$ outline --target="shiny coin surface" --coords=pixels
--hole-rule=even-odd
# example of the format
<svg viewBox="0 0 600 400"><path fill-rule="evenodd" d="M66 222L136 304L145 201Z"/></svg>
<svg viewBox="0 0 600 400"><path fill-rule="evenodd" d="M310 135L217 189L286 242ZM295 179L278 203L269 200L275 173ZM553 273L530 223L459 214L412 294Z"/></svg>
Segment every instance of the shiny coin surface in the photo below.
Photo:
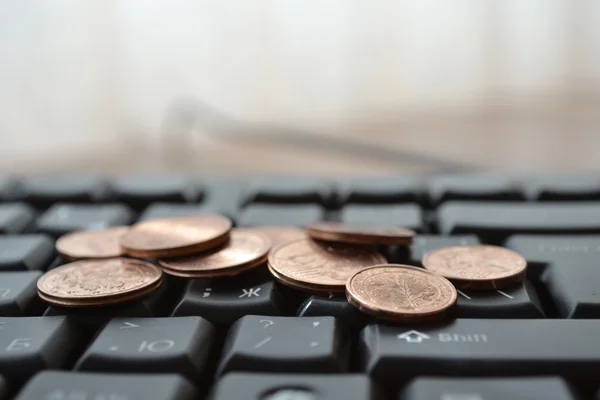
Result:
<svg viewBox="0 0 600 400"><path fill-rule="evenodd" d="M344 291L346 281L358 271L368 266L385 263L385 257L378 252L370 249L319 243L309 239L303 239L282 244L271 250L268 259L269 266L275 278L287 285L308 290L312 289L316 292L340 293Z"/></svg>
<svg viewBox="0 0 600 400"><path fill-rule="evenodd" d="M415 232L411 230L399 227L388 227L366 226L346 224L337 222L316 222L306 227L307 233L314 239L335 242L352 244L373 245L407 245L411 243L414 236Z"/></svg>
<svg viewBox="0 0 600 400"><path fill-rule="evenodd" d="M218 215L200 215L194 216L179 217L160 219L143 222L133 225L129 231L120 238L120 245L125 254L140 258L162 258L188 255L210 249L219 246L228 240L232 222L226 217Z"/></svg>
<svg viewBox="0 0 600 400"><path fill-rule="evenodd" d="M307 238L307 233L303 230L298 228L282 226L261 226L255 228L269 237L272 247L275 247L283 243L301 239Z"/></svg>
<svg viewBox="0 0 600 400"><path fill-rule="evenodd" d="M61 236L56 242L56 249L60 255L70 260L119 257L123 254L119 244L120 237L128 231L130 227L122 226L118 226L100 230L91 230L74 232Z"/></svg>
<svg viewBox="0 0 600 400"><path fill-rule="evenodd" d="M230 239L224 246L197 255L168 259L160 259L159 264L166 273L179 276L203 278L235 275L265 263L271 246L269 238L259 230L235 228L230 232Z"/></svg>
<svg viewBox="0 0 600 400"><path fill-rule="evenodd" d="M429 252L424 256L422 262L424 267L428 270L451 280L457 288L488 290L506 288L525 279L527 263L523 257L513 251L502 247L483 245L475 246L457 246L443 248Z"/></svg>
<svg viewBox="0 0 600 400"><path fill-rule="evenodd" d="M346 286L346 295L349 302L362 311L381 319L399 322L413 322L437 320L446 317L450 309L457 303L457 292L451 282L446 279L419 268L404 265L386 264L364 269L358 272L349 279Z"/></svg>
<svg viewBox="0 0 600 400"><path fill-rule="evenodd" d="M89 260L76 261L56 268L49 271L39 278L37 283L38 293L41 298L52 304L69 307L102 306L131 300L150 293L157 289L161 283L162 272L152 264L144 261L124 258L113 258L109 259Z"/></svg>

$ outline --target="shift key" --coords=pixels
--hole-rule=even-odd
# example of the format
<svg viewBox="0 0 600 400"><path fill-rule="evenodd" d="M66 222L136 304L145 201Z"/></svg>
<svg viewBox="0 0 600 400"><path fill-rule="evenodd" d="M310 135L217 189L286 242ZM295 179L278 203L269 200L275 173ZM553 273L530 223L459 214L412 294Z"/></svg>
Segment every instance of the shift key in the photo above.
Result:
<svg viewBox="0 0 600 400"><path fill-rule="evenodd" d="M579 381L597 382L597 372L600 367L600 348L597 344L600 336L600 320L514 320L509 319L495 320L458 319L448 323L431 327L407 328L373 324L368 326L361 332L361 368L383 386L394 387L401 381L420 375L481 376L556 375Z"/></svg>

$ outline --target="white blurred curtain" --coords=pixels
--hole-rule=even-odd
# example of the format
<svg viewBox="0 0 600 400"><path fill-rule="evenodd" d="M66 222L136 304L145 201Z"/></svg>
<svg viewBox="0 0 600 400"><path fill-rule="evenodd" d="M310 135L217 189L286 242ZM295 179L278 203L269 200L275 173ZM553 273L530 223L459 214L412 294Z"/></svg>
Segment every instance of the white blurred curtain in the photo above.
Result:
<svg viewBox="0 0 600 400"><path fill-rule="evenodd" d="M186 97L201 98L240 117L294 124L311 124L341 128L356 121L433 112L466 112L517 103L525 105L568 101L573 98L597 98L600 93L600 0L514 0L326 1L209 1L187 0L163 1L64 1L0 0L0 119L1 157L10 157L20 151L41 155L58 148L71 153L85 146L115 146L129 129L155 135L166 107L176 99Z"/></svg>

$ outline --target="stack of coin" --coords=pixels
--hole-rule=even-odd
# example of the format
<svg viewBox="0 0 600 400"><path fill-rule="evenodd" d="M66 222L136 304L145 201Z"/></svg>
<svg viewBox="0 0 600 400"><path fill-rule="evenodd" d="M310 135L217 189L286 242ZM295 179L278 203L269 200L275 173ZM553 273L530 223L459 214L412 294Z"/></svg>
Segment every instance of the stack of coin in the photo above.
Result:
<svg viewBox="0 0 600 400"><path fill-rule="evenodd" d="M366 267L387 262L385 257L374 249L339 245L335 244L320 243L308 238L285 243L273 248L268 257L268 267L274 277L281 283L296 289L323 294L344 292L346 281L356 272Z"/></svg>
<svg viewBox="0 0 600 400"><path fill-rule="evenodd" d="M166 218L137 223L126 233L120 239L120 245L124 253L132 257L143 258L164 258L184 256L200 252L214 248L227 242L232 225L231 219L218 215L201 215L197 216Z"/></svg>
<svg viewBox="0 0 600 400"><path fill-rule="evenodd" d="M210 278L232 276L257 267L265 263L271 246L269 238L258 230L235 228L231 231L229 241L221 247L193 255L175 258L159 259L158 263L165 273L186 278Z"/></svg>
<svg viewBox="0 0 600 400"><path fill-rule="evenodd" d="M412 230L399 227L385 227L358 225L353 225L336 222L318 222L307 226L306 230L312 239L345 244L370 245L394 245L405 246L410 244L415 234Z"/></svg>
<svg viewBox="0 0 600 400"><path fill-rule="evenodd" d="M228 218L218 215L201 215L196 216L161 219L139 223L129 227L114 227L103 230L93 230L70 233L59 238L56 243L57 252L66 260L75 261L45 273L38 281L38 292L41 298L52 304L70 307L102 306L133 300L154 292L162 282L162 270L168 274L193 278L231 276L264 264L270 247L270 239L260 231L232 229L232 223ZM147 261L134 259L158 259L158 266Z"/></svg>
<svg viewBox="0 0 600 400"><path fill-rule="evenodd" d="M457 295L455 288L447 279L419 268L403 265L387 264L384 256L375 249L382 245L408 246L415 235L413 231L398 227L359 226L333 222L319 222L307 226L306 233L310 237L280 244L272 249L268 261L269 270L278 282L293 288L317 294L334 294L345 293L349 302L363 312L381 319L397 322L415 322L428 321L445 317L456 303Z"/></svg>
<svg viewBox="0 0 600 400"><path fill-rule="evenodd" d="M385 263L386 258L373 247L379 245L409 245L415 233L405 228L386 228L374 226L364 226L350 225L337 222L315 222L306 227L307 237L289 242L280 243L272 249L268 261L269 269L276 280L283 284L296 289L317 293L337 293L344 292L347 280L358 271L370 266Z"/></svg>

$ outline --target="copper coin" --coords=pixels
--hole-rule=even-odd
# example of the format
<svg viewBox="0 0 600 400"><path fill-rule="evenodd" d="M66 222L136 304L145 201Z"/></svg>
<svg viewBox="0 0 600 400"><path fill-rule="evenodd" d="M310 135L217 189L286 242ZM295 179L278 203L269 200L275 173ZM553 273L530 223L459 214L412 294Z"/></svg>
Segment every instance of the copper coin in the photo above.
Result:
<svg viewBox="0 0 600 400"><path fill-rule="evenodd" d="M276 273L274 277L284 284L306 287L314 287L315 291L328 292L343 292L348 278L358 271L369 266L386 262L385 256L371 249L320 243L314 241L310 239L302 239L279 245L270 252L268 259L269 267Z"/></svg>
<svg viewBox="0 0 600 400"><path fill-rule="evenodd" d="M130 227L122 226L118 226L100 230L92 230L80 231L66 234L60 237L56 242L56 248L59 254L69 260L103 258L119 257L123 254L119 244L120 237L128 231Z"/></svg>
<svg viewBox="0 0 600 400"><path fill-rule="evenodd" d="M120 246L127 255L140 258L162 258L188 255L219 246L228 240L232 222L228 218L218 215L199 215L159 219L143 222L133 225L129 231L120 238Z"/></svg>
<svg viewBox="0 0 600 400"><path fill-rule="evenodd" d="M101 306L124 302L148 294L160 286L162 274L158 268L150 263L144 261L125 258L113 258L109 259L89 260L76 261L56 268L49 271L39 278L37 285L38 293L41 298L53 304L70 307Z"/></svg>
<svg viewBox="0 0 600 400"><path fill-rule="evenodd" d="M457 292L451 282L444 278L433 274L423 269L404 265L387 264L375 266L361 270L349 279L346 286L346 293L348 301L362 311L381 319L399 322L409 321L418 322L436 320L445 317L457 301Z"/></svg>
<svg viewBox="0 0 600 400"><path fill-rule="evenodd" d="M234 228L230 234L230 240L222 247L196 255L177 258L159 260L159 265L169 274L187 277L206 277L231 276L266 263L268 253L271 247L269 238L258 230Z"/></svg>
<svg viewBox="0 0 600 400"><path fill-rule="evenodd" d="M261 226L255 228L268 236L271 242L272 248L284 243L296 240L307 238L307 233L303 230L298 228L283 226Z"/></svg>
<svg viewBox="0 0 600 400"><path fill-rule="evenodd" d="M268 269L271 274L276 280L285 285L297 290L303 291L322 296L333 294L340 294L339 286L328 286L318 285L302 284L301 282L288 280L286 277L279 274L268 264Z"/></svg>
<svg viewBox="0 0 600 400"><path fill-rule="evenodd" d="M422 261L424 267L430 271L450 279L457 288L486 290L493 289L502 289L520 282L525 278L527 263L522 256L506 248L486 245L478 245L474 246L457 246L443 248L426 253Z"/></svg>
<svg viewBox="0 0 600 400"><path fill-rule="evenodd" d="M399 227L383 227L354 225L336 222L316 222L306 227L307 232L312 238L320 240L343 243L367 245L407 245L411 243L414 236L415 232L411 230Z"/></svg>

